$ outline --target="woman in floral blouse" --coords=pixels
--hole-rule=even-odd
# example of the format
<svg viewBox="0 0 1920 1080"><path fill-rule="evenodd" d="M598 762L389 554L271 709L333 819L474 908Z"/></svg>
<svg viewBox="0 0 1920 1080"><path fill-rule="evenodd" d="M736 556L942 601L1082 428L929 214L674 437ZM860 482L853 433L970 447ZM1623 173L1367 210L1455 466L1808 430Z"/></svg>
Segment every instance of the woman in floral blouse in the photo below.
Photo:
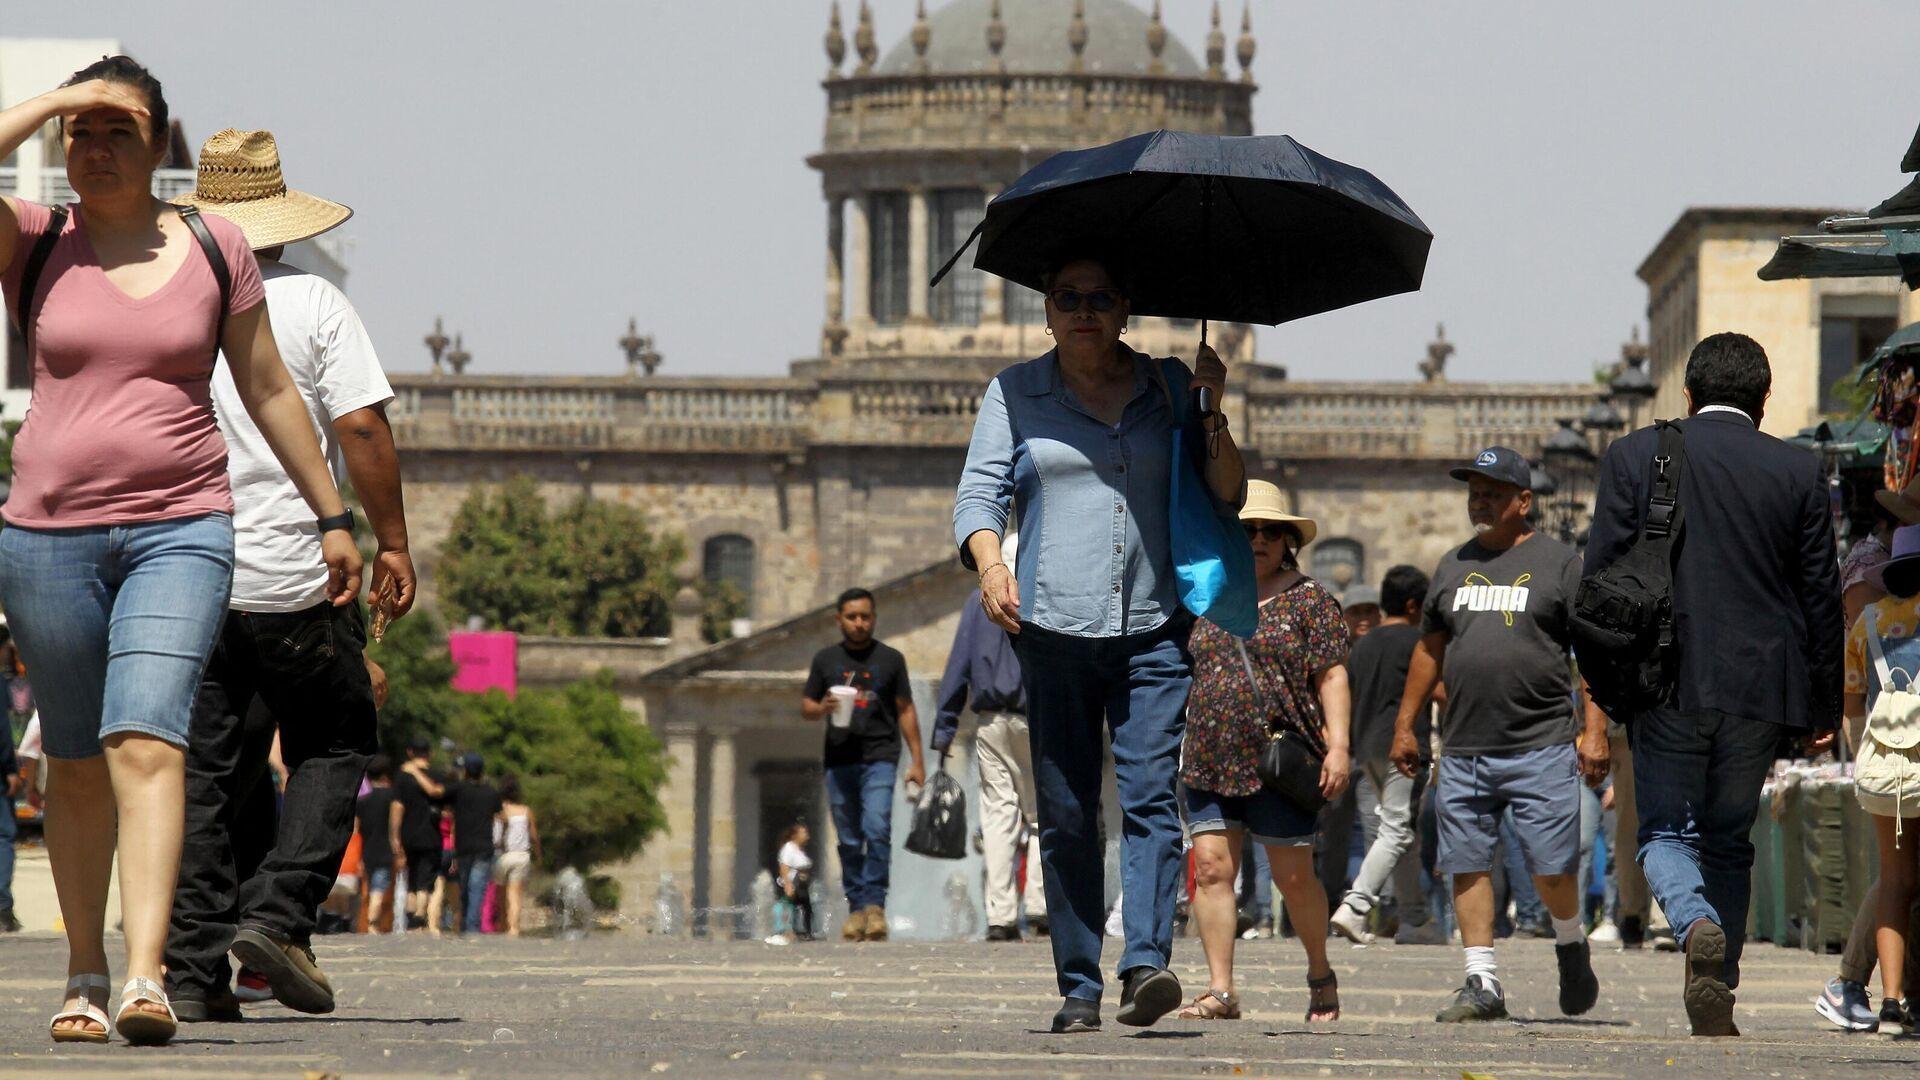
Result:
<svg viewBox="0 0 1920 1080"><path fill-rule="evenodd" d="M1190 638L1194 675L1183 747L1182 784L1195 861L1195 894L1192 907L1210 968L1209 988L1180 1014L1187 1019L1238 1019L1241 1013L1232 970L1237 924L1235 886L1244 834L1266 847L1273 874L1308 957L1309 1022L1339 1019L1338 986L1326 954L1327 901L1311 860L1317 815L1262 787L1254 769L1273 725L1289 726L1326 751L1320 789L1328 799L1337 798L1349 784L1349 692L1345 665L1350 635L1338 600L1298 569L1297 554L1317 533L1313 521L1284 513L1279 489L1269 483L1251 480L1242 517L1254 551L1261 606L1257 631L1243 653L1230 634L1202 618Z"/></svg>

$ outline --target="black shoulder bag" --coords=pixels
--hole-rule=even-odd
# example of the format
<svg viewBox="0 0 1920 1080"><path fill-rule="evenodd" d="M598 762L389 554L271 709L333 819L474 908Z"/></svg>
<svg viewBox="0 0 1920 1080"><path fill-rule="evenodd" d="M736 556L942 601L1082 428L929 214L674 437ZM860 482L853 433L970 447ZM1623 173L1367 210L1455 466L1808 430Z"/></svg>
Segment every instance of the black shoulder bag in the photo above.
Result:
<svg viewBox="0 0 1920 1080"><path fill-rule="evenodd" d="M32 371L31 332L39 280L70 215L69 206L50 207L51 217L47 228L38 239L24 268L15 314L24 341L28 342L28 371ZM215 356L218 354L229 307L231 288L230 268L213 235L194 206L176 206L177 212L193 234L210 266L219 290L220 312L215 338Z"/></svg>
<svg viewBox="0 0 1920 1080"><path fill-rule="evenodd" d="M1674 630L1673 559L1685 529L1679 489L1686 469L1684 433L1673 421L1660 421L1647 509L1639 536L1625 554L1603 570L1582 581L1575 598L1569 622L1581 670L1595 702L1614 719L1623 719L1669 701L1677 681L1678 653Z"/></svg>
<svg viewBox="0 0 1920 1080"><path fill-rule="evenodd" d="M1324 751L1304 732L1274 723L1273 713L1266 706L1259 689L1256 675L1243 642L1236 637L1234 643L1239 652L1257 706L1267 717L1269 736L1256 761L1255 770L1263 788L1280 795L1309 813L1317 813L1327 802L1321 791L1320 782L1324 761Z"/></svg>

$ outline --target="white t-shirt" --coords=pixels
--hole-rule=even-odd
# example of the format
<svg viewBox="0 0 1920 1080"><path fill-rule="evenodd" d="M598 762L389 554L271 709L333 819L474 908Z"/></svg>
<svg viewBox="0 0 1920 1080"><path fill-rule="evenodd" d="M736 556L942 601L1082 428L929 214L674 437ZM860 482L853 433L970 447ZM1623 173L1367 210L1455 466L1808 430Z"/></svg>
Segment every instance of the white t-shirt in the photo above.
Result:
<svg viewBox="0 0 1920 1080"><path fill-rule="evenodd" d="M226 363L217 366L211 383L219 424L229 450L228 468L233 494L236 556L230 607L255 613L301 611L325 600L327 575L313 513L245 409ZM269 316L281 357L314 422L314 429L338 483L344 483L345 468L331 423L352 411L388 402L394 397L361 320L343 294L328 281L286 264L268 261L260 263Z"/></svg>
<svg viewBox="0 0 1920 1080"><path fill-rule="evenodd" d="M812 868L813 862L803 849L789 840L780 850L778 856L778 862L783 867L796 870L808 870Z"/></svg>

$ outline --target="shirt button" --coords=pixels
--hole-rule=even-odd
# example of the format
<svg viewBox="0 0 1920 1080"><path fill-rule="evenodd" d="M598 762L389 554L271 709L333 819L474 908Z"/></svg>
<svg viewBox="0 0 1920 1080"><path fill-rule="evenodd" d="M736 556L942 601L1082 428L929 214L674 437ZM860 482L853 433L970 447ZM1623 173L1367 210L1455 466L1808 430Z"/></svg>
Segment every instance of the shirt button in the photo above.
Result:
<svg viewBox="0 0 1920 1080"><path fill-rule="evenodd" d="M1123 553L1123 545L1116 544L1113 549L1116 554L1120 554Z"/></svg>
<svg viewBox="0 0 1920 1080"><path fill-rule="evenodd" d="M1117 473L1124 474L1126 471L1126 467L1123 463L1122 465L1117 466L1116 471Z"/></svg>
<svg viewBox="0 0 1920 1080"><path fill-rule="evenodd" d="M1112 586L1112 592L1118 594L1121 590L1121 586L1117 583Z"/></svg>

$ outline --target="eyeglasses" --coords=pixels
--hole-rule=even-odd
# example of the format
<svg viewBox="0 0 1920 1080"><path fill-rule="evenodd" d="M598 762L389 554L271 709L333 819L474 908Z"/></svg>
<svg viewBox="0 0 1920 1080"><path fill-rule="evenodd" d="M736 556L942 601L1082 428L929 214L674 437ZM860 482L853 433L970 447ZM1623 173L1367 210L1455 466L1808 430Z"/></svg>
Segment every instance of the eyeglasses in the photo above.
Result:
<svg viewBox="0 0 1920 1080"><path fill-rule="evenodd" d="M1059 288L1049 292L1048 296L1058 311L1071 314L1079 309L1083 300L1094 313L1105 313L1114 310L1123 298L1121 293L1114 289L1098 289L1086 292L1068 288Z"/></svg>
<svg viewBox="0 0 1920 1080"><path fill-rule="evenodd" d="M1294 534L1294 529L1290 526L1282 523L1268 522L1242 522L1248 539L1261 538L1276 542L1283 540Z"/></svg>

